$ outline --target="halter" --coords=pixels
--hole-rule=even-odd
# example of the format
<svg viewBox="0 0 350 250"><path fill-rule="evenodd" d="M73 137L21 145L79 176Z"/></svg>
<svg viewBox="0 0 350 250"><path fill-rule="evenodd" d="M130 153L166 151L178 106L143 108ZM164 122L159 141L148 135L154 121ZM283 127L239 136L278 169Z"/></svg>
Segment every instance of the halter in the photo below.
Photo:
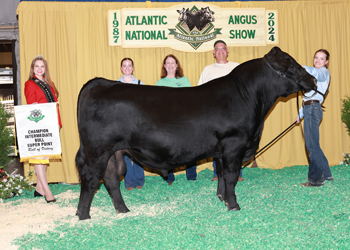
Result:
<svg viewBox="0 0 350 250"><path fill-rule="evenodd" d="M280 76L282 77L286 77L286 75L280 71L277 70L272 67L269 63L265 57L263 58L267 65L276 73Z"/></svg>
<svg viewBox="0 0 350 250"><path fill-rule="evenodd" d="M276 73L280 76L286 78L286 75L280 71L277 70L272 67L265 57L263 58L266 64ZM306 72L306 70L304 70L301 75L301 76L297 81L296 79L296 83L300 82Z"/></svg>

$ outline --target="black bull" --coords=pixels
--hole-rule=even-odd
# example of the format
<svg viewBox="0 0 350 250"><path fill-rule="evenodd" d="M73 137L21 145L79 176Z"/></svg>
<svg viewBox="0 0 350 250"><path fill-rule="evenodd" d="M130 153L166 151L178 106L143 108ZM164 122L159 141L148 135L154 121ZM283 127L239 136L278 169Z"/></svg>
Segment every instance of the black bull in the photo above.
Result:
<svg viewBox="0 0 350 250"><path fill-rule="evenodd" d="M210 157L217 158L217 170L219 178L217 194L222 201L224 200L229 210L239 210L240 208L236 201L235 188L242 162L247 161L253 157L258 147L265 116L276 101L281 96L285 97L300 90L307 91L315 88L316 79L310 75L288 54L275 47L265 57L244 62L226 76L211 81L201 86L189 88L173 88L125 84L100 78L92 79L84 85L79 94L77 115L80 140L80 147L75 158L81 182L81 190L77 214L80 219L88 219L93 196L102 178L118 213L129 212L120 193L120 178L126 170L122 154L126 153L145 166L159 170L166 175L168 170Z"/></svg>

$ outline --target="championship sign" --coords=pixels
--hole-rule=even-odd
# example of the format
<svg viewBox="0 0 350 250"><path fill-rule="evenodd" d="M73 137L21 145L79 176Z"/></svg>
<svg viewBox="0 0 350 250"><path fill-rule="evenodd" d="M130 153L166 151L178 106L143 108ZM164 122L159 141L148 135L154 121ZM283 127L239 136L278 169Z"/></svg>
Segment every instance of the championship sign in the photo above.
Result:
<svg viewBox="0 0 350 250"><path fill-rule="evenodd" d="M198 2L192 2L190 3L185 3L164 9L160 8L153 8L110 10L108 14L109 18L109 44L112 46L121 46L125 48L160 47L170 47L177 50L189 52L200 52L212 50L213 45L213 41L220 39L225 41L228 46L264 46L278 43L277 16L277 11L274 10L270 11L263 8L252 9L244 8L220 8L214 5Z"/></svg>
<svg viewBox="0 0 350 250"><path fill-rule="evenodd" d="M20 159L21 162L28 161L31 163L47 163L49 159L61 159L61 146L59 134L59 129L57 113L57 103L46 103L44 104L18 105L14 107L15 115L16 132L17 136Z"/></svg>

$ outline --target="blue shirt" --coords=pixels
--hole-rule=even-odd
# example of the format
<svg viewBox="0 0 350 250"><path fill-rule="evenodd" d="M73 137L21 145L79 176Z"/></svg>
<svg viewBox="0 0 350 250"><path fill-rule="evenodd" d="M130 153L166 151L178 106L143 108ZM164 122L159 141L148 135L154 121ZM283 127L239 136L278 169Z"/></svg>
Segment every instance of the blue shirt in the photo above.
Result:
<svg viewBox="0 0 350 250"><path fill-rule="evenodd" d="M330 82L330 74L327 68L323 67L318 69L313 67L304 66L304 67L306 71L317 79L317 90L322 93L325 94L326 91ZM304 95L303 100L303 101L314 100L318 100L321 104L324 100L324 99L322 95L318 93L313 90L311 90ZM303 106L299 111L299 116L301 120L304 116L303 111Z"/></svg>
<svg viewBox="0 0 350 250"><path fill-rule="evenodd" d="M130 81L130 84L138 84L138 82L139 80L137 79L132 75L133 79L131 83ZM123 80L124 75L119 79L115 81L119 81L123 83L127 83ZM140 85L144 85L144 84L140 79L140 84Z"/></svg>

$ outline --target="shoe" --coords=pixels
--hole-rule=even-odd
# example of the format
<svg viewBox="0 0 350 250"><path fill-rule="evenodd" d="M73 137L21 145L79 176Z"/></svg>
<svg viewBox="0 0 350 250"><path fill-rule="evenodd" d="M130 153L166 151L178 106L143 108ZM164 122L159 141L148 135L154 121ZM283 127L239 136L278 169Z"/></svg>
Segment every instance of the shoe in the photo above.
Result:
<svg viewBox="0 0 350 250"><path fill-rule="evenodd" d="M239 180L240 182L246 180L240 176L238 178L238 182Z"/></svg>
<svg viewBox="0 0 350 250"><path fill-rule="evenodd" d="M210 180L213 181L218 181L218 177L216 177L218 176L214 177Z"/></svg>
<svg viewBox="0 0 350 250"><path fill-rule="evenodd" d="M44 196L35 190L34 193L34 197L41 197Z"/></svg>
<svg viewBox="0 0 350 250"><path fill-rule="evenodd" d="M172 185L174 183L172 182L168 182L168 185Z"/></svg>
<svg viewBox="0 0 350 250"><path fill-rule="evenodd" d="M135 188L131 187L128 187L127 190L129 191L131 191Z"/></svg>
<svg viewBox="0 0 350 250"><path fill-rule="evenodd" d="M45 199L47 203L52 203L56 202L56 199L51 200L47 200L45 196Z"/></svg>
<svg viewBox="0 0 350 250"><path fill-rule="evenodd" d="M139 189L142 189L142 186L138 186L135 188Z"/></svg>

